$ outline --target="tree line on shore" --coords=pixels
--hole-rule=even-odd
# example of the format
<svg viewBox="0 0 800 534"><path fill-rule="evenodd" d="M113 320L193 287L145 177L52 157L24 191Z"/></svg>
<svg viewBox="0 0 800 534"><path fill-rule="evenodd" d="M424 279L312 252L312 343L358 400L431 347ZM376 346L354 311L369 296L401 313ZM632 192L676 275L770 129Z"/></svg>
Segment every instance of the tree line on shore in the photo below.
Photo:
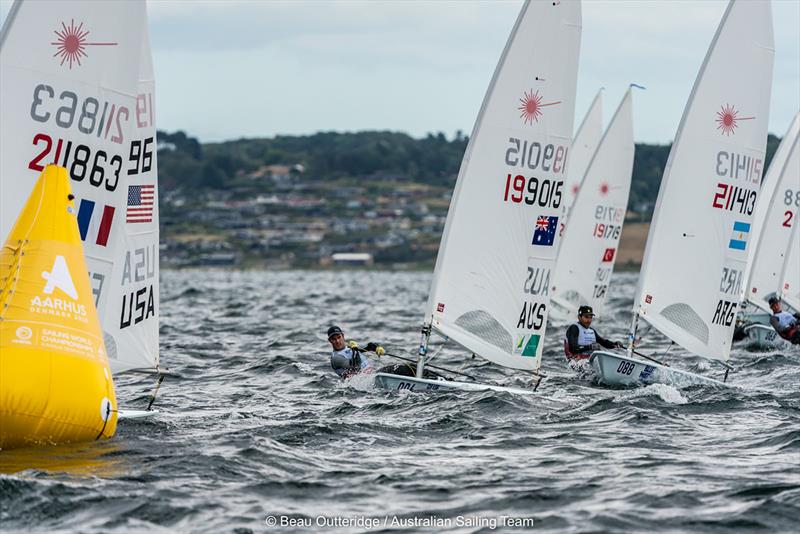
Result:
<svg viewBox="0 0 800 534"><path fill-rule="evenodd" d="M182 131L171 133L158 131L159 180L162 191L174 190L195 191L226 189L235 177L254 172L267 165L300 165L304 167L303 180L311 182L345 178L352 178L368 189L370 180L390 179L400 181L452 187L455 182L468 139L460 130L450 140L444 133L430 134L421 138L414 138L404 133L387 131L366 131L350 133L324 132L299 136L280 135L270 138L240 139L217 143L202 144ZM636 143L632 184L628 207L648 221L656 198L671 145ZM766 161L767 168L781 139L769 134Z"/></svg>

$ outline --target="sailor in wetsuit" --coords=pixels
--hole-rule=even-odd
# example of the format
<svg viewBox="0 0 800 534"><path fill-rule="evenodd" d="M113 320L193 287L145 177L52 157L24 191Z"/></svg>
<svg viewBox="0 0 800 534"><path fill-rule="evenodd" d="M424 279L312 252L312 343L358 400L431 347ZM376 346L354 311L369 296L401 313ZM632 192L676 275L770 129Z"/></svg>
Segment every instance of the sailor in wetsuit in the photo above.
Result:
<svg viewBox="0 0 800 534"><path fill-rule="evenodd" d="M331 361L331 366L336 373L342 378L348 378L356 374L364 372L372 372L374 369L371 361L359 351L346 346L343 332L341 328L337 326L332 326L327 330L328 340L332 346ZM374 346L371 350L380 347ZM370 349L370 345L375 345L371 344L366 348Z"/></svg>
<svg viewBox="0 0 800 534"><path fill-rule="evenodd" d="M779 299L775 297L771 297L768 302L773 314L770 318L770 324L776 330L780 336L793 344L800 344L800 313L792 314L783 310Z"/></svg>
<svg viewBox="0 0 800 534"><path fill-rule="evenodd" d="M601 346L608 349L617 348L622 348L622 344L618 342L612 342L601 337L591 326L594 315L592 308L589 306L580 306L578 313L578 322L569 326L566 332L564 340L564 348L566 357L570 362L575 361L588 359L593 351L598 350Z"/></svg>

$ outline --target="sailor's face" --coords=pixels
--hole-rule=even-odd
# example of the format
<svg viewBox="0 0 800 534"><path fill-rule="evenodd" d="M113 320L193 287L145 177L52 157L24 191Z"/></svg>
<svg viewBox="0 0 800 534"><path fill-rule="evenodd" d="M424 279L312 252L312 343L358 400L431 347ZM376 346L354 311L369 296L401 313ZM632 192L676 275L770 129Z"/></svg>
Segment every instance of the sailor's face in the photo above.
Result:
<svg viewBox="0 0 800 534"><path fill-rule="evenodd" d="M579 321L581 325L585 328L587 328L591 325L593 318L593 316L584 314L579 316Z"/></svg>
<svg viewBox="0 0 800 534"><path fill-rule="evenodd" d="M771 310L775 313L780 313L782 310L780 302L775 302L769 305Z"/></svg>
<svg viewBox="0 0 800 534"><path fill-rule="evenodd" d="M336 333L329 337L329 341L331 344L333 349L337 351L345 348L345 342L344 335L340 333Z"/></svg>

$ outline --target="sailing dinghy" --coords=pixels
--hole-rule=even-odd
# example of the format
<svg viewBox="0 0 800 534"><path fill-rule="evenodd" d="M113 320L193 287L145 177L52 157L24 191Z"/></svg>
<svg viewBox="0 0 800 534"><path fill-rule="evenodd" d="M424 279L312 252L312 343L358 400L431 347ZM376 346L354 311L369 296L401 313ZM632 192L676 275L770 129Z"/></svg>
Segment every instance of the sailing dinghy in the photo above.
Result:
<svg viewBox="0 0 800 534"><path fill-rule="evenodd" d="M742 314L741 320L745 325L743 330L749 346L761 348L774 348L787 344L768 322L772 313L767 302L769 298L780 294L782 290L781 276L790 243L791 232L800 202L800 113L798 113L776 151L764 181L754 216L754 228L755 232L752 252L749 264L749 275L745 275L748 281L743 306L752 305L751 309Z"/></svg>
<svg viewBox="0 0 800 534"><path fill-rule="evenodd" d="M53 162L68 169L76 200L77 218L93 293L113 374L135 371L162 373L159 360L159 237L154 86L145 1L98 2L87 0L16 0L0 33L0 186L0 236L7 236L15 219L45 165Z"/></svg>
<svg viewBox="0 0 800 534"><path fill-rule="evenodd" d="M431 332L436 332L497 365L538 373L549 309L548 281L555 262L573 125L581 25L581 7L578 1L555 2L525 2L492 78L466 149L448 213L437 260L425 316L415 378L382 373L374 374L376 384L382 388L414 390L442 389L528 391L454 381L433 381L422 379Z"/></svg>
<svg viewBox="0 0 800 534"><path fill-rule="evenodd" d="M633 131L631 87L629 88L614 115L587 168L583 184L576 198L564 235L558 257L558 268L554 274L550 290L552 306L551 312L559 311L559 315L564 318L575 318L580 305L589 305L602 316L624 221L630 188L635 149Z"/></svg>
<svg viewBox="0 0 800 534"><path fill-rule="evenodd" d="M743 295L742 277L748 261L750 234L755 206L760 188L766 143L774 52L771 7L770 2L730 1L691 92L665 169L649 234L634 303L634 312L627 355L597 350L590 358L602 382L611 385L638 385L656 382L680 385L695 383L722 384L715 380L633 356L638 323L642 319L693 354L728 365L735 316Z"/></svg>

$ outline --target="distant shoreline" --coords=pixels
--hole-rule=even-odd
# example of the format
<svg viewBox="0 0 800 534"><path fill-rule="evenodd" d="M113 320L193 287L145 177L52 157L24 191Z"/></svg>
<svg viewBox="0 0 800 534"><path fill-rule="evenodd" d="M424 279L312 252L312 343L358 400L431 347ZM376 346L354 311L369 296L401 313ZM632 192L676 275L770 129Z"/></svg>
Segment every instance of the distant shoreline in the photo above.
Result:
<svg viewBox="0 0 800 534"><path fill-rule="evenodd" d="M257 271L261 270L272 271L346 271L434 272L435 261L400 263L391 264L383 263L360 266L331 266L313 265L292 267L291 265L274 263L268 257L260 261L250 257L244 265L232 266L206 265L196 265L184 267L174 266L166 266L161 269L167 271L203 270L210 269L224 271ZM640 270L650 223L630 222L624 225L614 270L618 272L635 272Z"/></svg>

